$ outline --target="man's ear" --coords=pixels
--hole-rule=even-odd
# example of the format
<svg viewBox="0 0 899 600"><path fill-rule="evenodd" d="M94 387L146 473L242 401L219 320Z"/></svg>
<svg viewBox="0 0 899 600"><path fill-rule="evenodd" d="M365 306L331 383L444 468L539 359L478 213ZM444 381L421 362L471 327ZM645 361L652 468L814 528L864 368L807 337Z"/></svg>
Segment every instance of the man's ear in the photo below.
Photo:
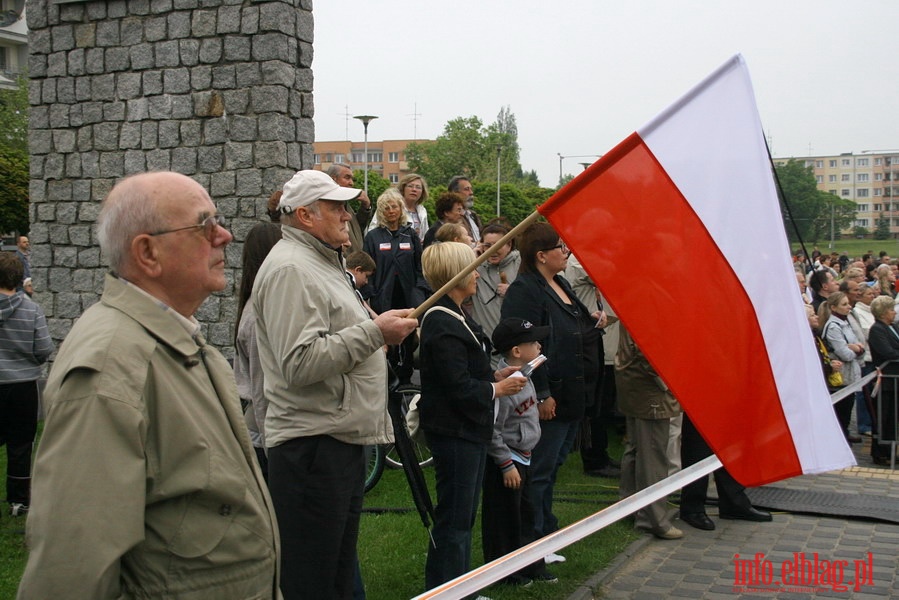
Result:
<svg viewBox="0 0 899 600"><path fill-rule="evenodd" d="M301 225L308 228L314 226L313 216L312 212L306 207L299 207L293 211L292 215L298 225Z"/></svg>
<svg viewBox="0 0 899 600"><path fill-rule="evenodd" d="M130 255L132 267L140 274L146 277L155 278L161 274L162 268L159 258L159 250L154 237L147 234L140 234L132 240L130 248Z"/></svg>

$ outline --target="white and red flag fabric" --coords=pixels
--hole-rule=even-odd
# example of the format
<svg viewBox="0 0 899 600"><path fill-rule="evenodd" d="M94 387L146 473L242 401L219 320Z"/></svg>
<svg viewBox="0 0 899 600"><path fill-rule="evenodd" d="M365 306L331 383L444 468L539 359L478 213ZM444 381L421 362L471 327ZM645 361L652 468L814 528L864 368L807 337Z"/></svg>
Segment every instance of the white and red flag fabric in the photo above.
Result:
<svg viewBox="0 0 899 600"><path fill-rule="evenodd" d="M745 486L754 486L805 473L827 471L856 464L835 418L793 271L775 185L749 75L742 56L733 57L672 106L634 133L538 208L572 250L729 472Z"/></svg>

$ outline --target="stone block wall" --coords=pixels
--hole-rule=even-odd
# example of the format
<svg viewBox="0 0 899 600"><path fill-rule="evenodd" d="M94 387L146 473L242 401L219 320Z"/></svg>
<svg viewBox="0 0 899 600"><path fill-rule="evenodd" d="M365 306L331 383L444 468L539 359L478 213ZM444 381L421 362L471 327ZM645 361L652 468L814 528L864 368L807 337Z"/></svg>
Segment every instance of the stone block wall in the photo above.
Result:
<svg viewBox="0 0 899 600"><path fill-rule="evenodd" d="M265 202L296 170L312 167L313 115L311 66L313 30L312 0L118 0L57 3L51 0L28 0L30 101L31 206L32 273L38 301L45 310L53 339L59 344L80 314L99 298L106 269L96 240L95 223L102 199L122 176L153 170L173 170L194 178L208 190L236 239L227 249L228 288L208 299L197 314L208 340L230 355L236 311L235 294L243 242L249 229L265 216Z"/></svg>

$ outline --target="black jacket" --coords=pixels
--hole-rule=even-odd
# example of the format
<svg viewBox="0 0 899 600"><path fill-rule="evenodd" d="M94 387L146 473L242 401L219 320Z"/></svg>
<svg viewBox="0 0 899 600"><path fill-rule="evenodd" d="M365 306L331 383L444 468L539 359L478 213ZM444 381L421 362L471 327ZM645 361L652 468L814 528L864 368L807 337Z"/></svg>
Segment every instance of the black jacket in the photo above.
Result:
<svg viewBox="0 0 899 600"><path fill-rule="evenodd" d="M501 319L515 317L525 319L537 326L550 326L550 334L542 344L542 353L547 356L548 361L531 375L539 398L553 397L557 404L555 417L561 420L573 420L583 417L587 406L592 406L595 400L595 390L602 366L603 354L600 332L586 307L573 292L569 283L560 275L555 276L556 282L564 289L571 300L571 305L564 304L541 275L521 270L514 282L509 286L501 310Z"/></svg>
<svg viewBox="0 0 899 600"><path fill-rule="evenodd" d="M365 236L363 247L365 252L373 258L376 264L373 280L370 280L371 292L367 298L373 310L378 313L397 308L415 308L430 295L430 290L422 274L421 261L422 249L421 242L412 227L405 225L395 231L391 231L385 227L376 227ZM394 287L398 281L405 300L402 306L394 306L393 299Z"/></svg>
<svg viewBox="0 0 899 600"><path fill-rule="evenodd" d="M420 421L422 429L440 434L488 444L492 436L494 413L493 389L494 373L488 357L491 345L478 324L466 318L470 332L458 318L436 309L424 318L421 329L420 357L421 379ZM461 316L460 309L449 297L443 296L435 303Z"/></svg>

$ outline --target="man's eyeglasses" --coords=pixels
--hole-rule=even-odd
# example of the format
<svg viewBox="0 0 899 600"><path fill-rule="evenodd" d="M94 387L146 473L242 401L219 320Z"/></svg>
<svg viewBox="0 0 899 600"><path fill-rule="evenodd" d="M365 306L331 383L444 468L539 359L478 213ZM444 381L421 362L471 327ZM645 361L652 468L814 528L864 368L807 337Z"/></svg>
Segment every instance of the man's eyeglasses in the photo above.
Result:
<svg viewBox="0 0 899 600"><path fill-rule="evenodd" d="M208 217L198 224L172 229L155 232L148 234L152 236L158 236L166 234L185 230L203 228L203 234L210 243L214 242L217 234L217 227L225 228L225 218L217 214Z"/></svg>
<svg viewBox="0 0 899 600"><path fill-rule="evenodd" d="M568 254L570 251L566 244L564 242L560 242L558 245L548 248L540 249L544 252L549 252L556 249L560 249L563 253Z"/></svg>

